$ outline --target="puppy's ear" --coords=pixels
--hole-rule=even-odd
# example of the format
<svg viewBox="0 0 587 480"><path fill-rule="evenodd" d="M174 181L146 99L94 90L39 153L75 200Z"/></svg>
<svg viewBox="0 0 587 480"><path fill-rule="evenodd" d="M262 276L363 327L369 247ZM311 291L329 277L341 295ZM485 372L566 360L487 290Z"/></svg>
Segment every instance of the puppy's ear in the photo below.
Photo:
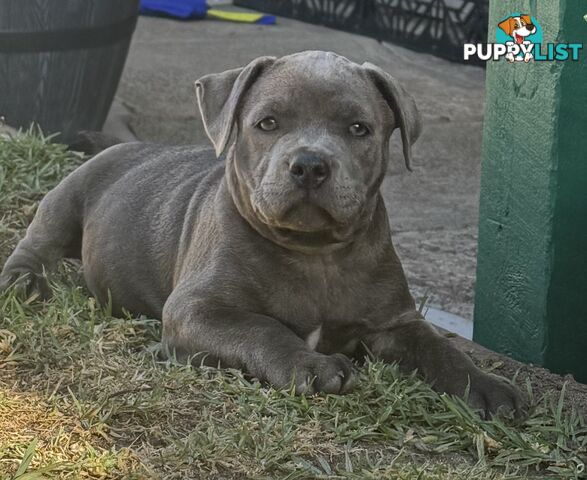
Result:
<svg viewBox="0 0 587 480"><path fill-rule="evenodd" d="M515 20L511 17L509 17L497 25L499 26L498 27L504 31L508 36L511 36L514 29L514 24Z"/></svg>
<svg viewBox="0 0 587 480"><path fill-rule="evenodd" d="M532 22L530 15L521 15L521 18L527 26L529 23L531 26Z"/></svg>
<svg viewBox="0 0 587 480"><path fill-rule="evenodd" d="M412 172L411 161L411 147L417 140L421 132L422 126L421 117L416 105L415 101L411 95L407 93L395 78L380 68L368 62L362 65L377 87L389 105L398 121L401 134L405 164L408 170Z"/></svg>
<svg viewBox="0 0 587 480"><path fill-rule="evenodd" d="M206 75L195 82L196 94L201 117L207 134L214 146L217 157L224 151L229 141L235 120L235 116L244 94L260 74L262 70L274 62L275 57L259 57L244 67L226 71L222 73Z"/></svg>

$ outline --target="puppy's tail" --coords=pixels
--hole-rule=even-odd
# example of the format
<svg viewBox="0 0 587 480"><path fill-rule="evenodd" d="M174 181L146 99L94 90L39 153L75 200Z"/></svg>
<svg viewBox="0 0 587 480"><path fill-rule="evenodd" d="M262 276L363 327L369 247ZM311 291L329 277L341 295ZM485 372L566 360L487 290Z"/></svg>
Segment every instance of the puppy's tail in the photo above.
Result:
<svg viewBox="0 0 587 480"><path fill-rule="evenodd" d="M114 136L94 131L80 131L68 146L69 150L80 152L90 156L94 156L106 149L117 144L125 143L124 141Z"/></svg>

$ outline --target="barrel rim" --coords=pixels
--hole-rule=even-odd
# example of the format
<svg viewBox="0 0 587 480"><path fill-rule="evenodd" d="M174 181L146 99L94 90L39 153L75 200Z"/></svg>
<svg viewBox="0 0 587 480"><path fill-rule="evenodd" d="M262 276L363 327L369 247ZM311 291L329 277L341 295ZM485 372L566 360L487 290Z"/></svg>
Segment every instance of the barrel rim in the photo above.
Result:
<svg viewBox="0 0 587 480"><path fill-rule="evenodd" d="M0 31L0 53L34 53L60 51L83 50L103 47L117 43L125 39L130 39L135 29L138 17L138 13L131 17L105 25L76 28L38 31Z"/></svg>

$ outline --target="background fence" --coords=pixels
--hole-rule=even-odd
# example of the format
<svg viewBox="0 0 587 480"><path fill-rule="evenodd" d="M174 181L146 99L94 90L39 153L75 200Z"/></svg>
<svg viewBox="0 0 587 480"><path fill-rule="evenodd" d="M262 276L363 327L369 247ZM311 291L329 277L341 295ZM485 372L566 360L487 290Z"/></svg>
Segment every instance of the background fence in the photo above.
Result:
<svg viewBox="0 0 587 480"><path fill-rule="evenodd" d="M235 0L234 4L266 12L355 33L399 44L415 50L428 52L453 61L463 62L463 43L485 43L487 38L488 10L488 0Z"/></svg>

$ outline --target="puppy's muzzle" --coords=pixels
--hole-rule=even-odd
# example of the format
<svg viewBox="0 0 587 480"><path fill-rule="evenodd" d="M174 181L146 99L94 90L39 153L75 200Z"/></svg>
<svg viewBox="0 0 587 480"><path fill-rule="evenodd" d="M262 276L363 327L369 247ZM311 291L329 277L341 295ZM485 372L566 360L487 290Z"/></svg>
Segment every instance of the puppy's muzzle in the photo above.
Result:
<svg viewBox="0 0 587 480"><path fill-rule="evenodd" d="M289 173L295 184L301 188L308 189L315 189L321 186L327 180L330 175L330 167L324 155L319 153L311 152L300 152L289 165Z"/></svg>

